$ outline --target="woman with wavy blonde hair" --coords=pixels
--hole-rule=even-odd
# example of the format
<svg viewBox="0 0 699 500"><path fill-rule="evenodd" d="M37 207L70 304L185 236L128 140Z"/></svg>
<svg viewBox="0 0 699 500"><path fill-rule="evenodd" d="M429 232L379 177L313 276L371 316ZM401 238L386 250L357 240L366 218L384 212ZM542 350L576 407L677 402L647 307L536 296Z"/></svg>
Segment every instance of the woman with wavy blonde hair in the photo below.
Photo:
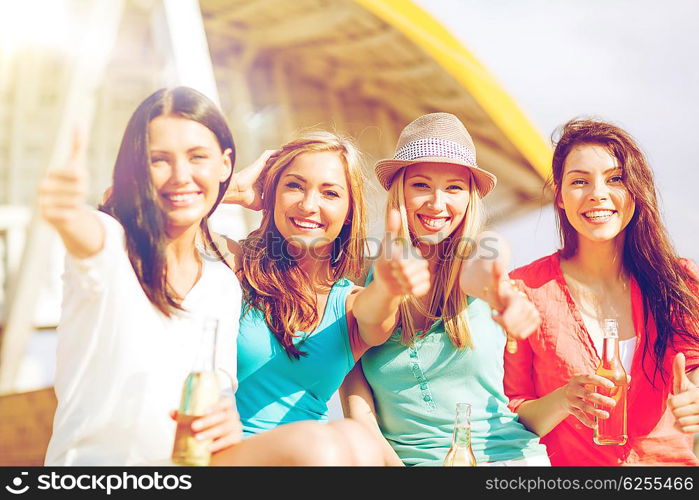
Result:
<svg viewBox="0 0 699 500"><path fill-rule="evenodd" d="M411 243L422 250L426 258L437 257L433 262L433 283L425 301L414 297L409 297L399 306L402 337L403 344L412 344L417 332L423 328L411 313L412 309L431 321L442 319L451 342L458 348L473 347L470 329L468 324L467 295L459 284L462 259L475 251L476 236L482 233L485 224L484 209L480 192L474 188L472 179L468 178L463 186L469 193L469 207L460 223L455 227L454 232L440 245L422 246L414 232L409 231L408 214L404 188L406 169L401 169L388 189L388 210L398 210L401 218L400 238L410 238Z"/></svg>
<svg viewBox="0 0 699 500"><path fill-rule="evenodd" d="M388 191L388 211L400 213L399 237L410 240L409 251L419 250L427 261L432 281L424 297L409 297L403 300L392 326L393 334L387 342L368 351L343 384L342 395L346 415L361 421L373 429L383 444L386 463L394 465L441 465L450 447L456 404L465 401L472 405L472 447L477 463L544 465L548 463L545 448L539 444L537 436L526 430L508 408L502 384L505 338L501 326L513 337L524 338L538 327L538 315L535 308L501 276L508 259L507 245L495 233L481 233L484 220L482 199L495 185L495 176L477 166L474 145L464 125L453 114L433 113L418 118L404 128L400 136L394 157L376 163L377 178ZM380 260L374 267L375 280L391 271Z"/></svg>
<svg viewBox="0 0 699 500"><path fill-rule="evenodd" d="M234 249L236 270L243 289L243 306L238 344L238 390L236 396L244 432L248 436L272 429L282 424L307 420L327 420L327 403L356 361L369 347L384 342L390 334L389 324L403 295L424 293L430 280L424 259L396 254L383 259L395 272L363 290L347 278L359 276L364 260L365 226L363 183L359 152L349 139L322 130L303 133L234 178L227 201L262 210L262 224Z"/></svg>

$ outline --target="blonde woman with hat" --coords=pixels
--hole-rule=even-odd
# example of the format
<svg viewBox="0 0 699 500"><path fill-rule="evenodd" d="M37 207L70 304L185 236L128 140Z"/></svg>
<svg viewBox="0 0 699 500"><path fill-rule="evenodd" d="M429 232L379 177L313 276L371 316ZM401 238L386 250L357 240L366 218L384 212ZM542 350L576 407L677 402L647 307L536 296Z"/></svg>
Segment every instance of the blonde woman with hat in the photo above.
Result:
<svg viewBox="0 0 699 500"><path fill-rule="evenodd" d="M503 329L514 338L524 338L539 326L537 309L502 277L509 253L505 243L495 233L481 233L484 218L482 199L497 183L494 175L478 167L473 142L464 125L453 114L435 113L419 117L402 130L394 157L377 163L376 171L379 181L388 192L388 209L400 213L398 237L410 241L405 250L419 250L428 262L431 278L430 290L421 298L409 297L403 300L396 315L392 337L384 344L369 350L346 379L341 390L345 414L368 424L382 439L387 463L395 465L441 465L451 445L456 403L464 402L472 404L472 449L479 464L549 465L546 451L536 435L528 431L508 408L503 388L503 355L506 339ZM373 269L373 276L384 276L392 271L380 260Z"/></svg>

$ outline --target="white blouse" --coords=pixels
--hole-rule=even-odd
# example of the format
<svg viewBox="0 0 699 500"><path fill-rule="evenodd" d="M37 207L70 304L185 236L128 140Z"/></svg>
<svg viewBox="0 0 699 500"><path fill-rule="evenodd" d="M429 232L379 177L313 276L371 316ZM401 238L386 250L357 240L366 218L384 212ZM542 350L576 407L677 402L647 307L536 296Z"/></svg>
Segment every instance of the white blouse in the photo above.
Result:
<svg viewBox="0 0 699 500"><path fill-rule="evenodd" d="M61 320L59 324L55 389L58 401L53 430L45 461L47 465L132 465L166 461L171 455L176 425L167 412L178 409L183 381L191 368L199 343L201 318L215 318L220 321L216 357L217 367L231 375L233 391L236 384L236 341L242 292L235 274L222 262L204 259L201 277L181 303L187 312L167 318L153 306L143 291L127 255L124 229L117 220L101 212L96 212L105 232L104 248L88 259L67 258L64 276L64 294Z"/></svg>

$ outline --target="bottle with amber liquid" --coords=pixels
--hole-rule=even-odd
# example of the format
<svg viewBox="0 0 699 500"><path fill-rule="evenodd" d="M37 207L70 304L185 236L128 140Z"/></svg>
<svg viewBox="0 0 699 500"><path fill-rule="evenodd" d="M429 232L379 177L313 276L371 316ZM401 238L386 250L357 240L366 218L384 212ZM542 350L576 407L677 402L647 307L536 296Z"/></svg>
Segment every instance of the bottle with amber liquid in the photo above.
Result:
<svg viewBox="0 0 699 500"><path fill-rule="evenodd" d="M617 321L613 319L606 319L604 323L604 333L602 358L596 374L610 380L614 383L614 387L610 389L603 387L595 387L596 393L612 398L617 403L613 408L605 407L600 407L609 413L609 419L601 419L595 418L596 423L593 436L594 442L599 445L624 445L627 440L627 404L628 382L627 375L620 359Z"/></svg>
<svg viewBox="0 0 699 500"><path fill-rule="evenodd" d="M448 452L444 461L444 466L476 466L476 460L471 447L471 427L470 423L471 405L467 403L457 403L456 408L456 415L451 448Z"/></svg>
<svg viewBox="0 0 699 500"><path fill-rule="evenodd" d="M185 379L182 390L180 406L177 415L177 427L171 460L175 463L181 465L202 466L209 465L211 454L209 447L213 440L196 440L190 426L193 421L205 415L210 408L220 400L221 388L216 371L215 361L216 345L218 330L218 319L206 319L201 326L199 346L195 358L192 370Z"/></svg>

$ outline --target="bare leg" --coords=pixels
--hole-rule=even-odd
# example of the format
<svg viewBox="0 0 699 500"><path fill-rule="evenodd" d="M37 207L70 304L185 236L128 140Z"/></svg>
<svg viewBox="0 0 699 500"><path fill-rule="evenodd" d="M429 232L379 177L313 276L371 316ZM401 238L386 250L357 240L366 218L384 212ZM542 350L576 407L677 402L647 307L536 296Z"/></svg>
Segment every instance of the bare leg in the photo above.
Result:
<svg viewBox="0 0 699 500"><path fill-rule="evenodd" d="M345 419L327 424L311 421L306 421L283 425L245 440L212 456L211 465L280 466L284 465L303 466L320 466L383 465L383 460L378 445L368 431L360 424Z"/></svg>

